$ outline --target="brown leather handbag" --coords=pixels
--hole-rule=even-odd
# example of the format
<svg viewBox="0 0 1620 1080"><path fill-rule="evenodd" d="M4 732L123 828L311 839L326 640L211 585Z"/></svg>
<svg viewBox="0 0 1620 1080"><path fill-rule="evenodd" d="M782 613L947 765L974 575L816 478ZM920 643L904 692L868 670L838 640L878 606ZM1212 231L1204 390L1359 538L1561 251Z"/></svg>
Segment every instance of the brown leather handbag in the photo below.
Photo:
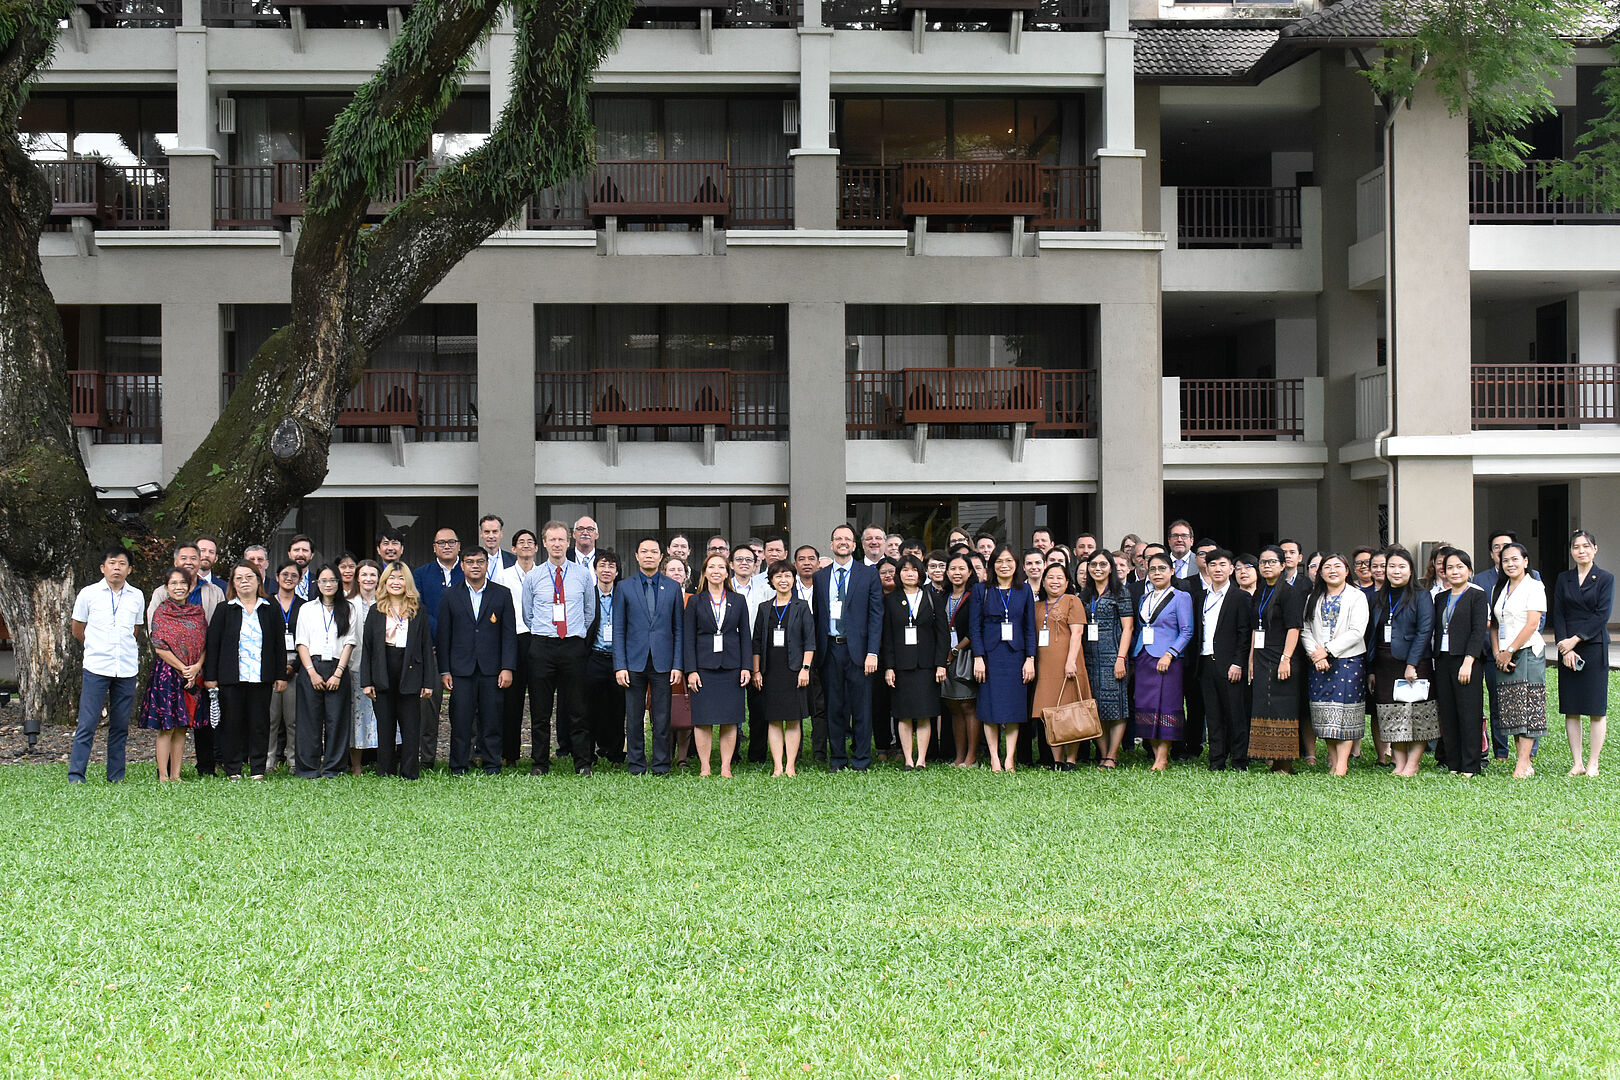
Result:
<svg viewBox="0 0 1620 1080"><path fill-rule="evenodd" d="M1067 745L1100 738L1102 733L1096 701L1088 696L1082 696L1078 678L1070 676L1060 688L1057 704L1043 709L1042 714L1047 742L1054 747ZM1064 692L1071 681L1075 685L1077 700L1064 704Z"/></svg>

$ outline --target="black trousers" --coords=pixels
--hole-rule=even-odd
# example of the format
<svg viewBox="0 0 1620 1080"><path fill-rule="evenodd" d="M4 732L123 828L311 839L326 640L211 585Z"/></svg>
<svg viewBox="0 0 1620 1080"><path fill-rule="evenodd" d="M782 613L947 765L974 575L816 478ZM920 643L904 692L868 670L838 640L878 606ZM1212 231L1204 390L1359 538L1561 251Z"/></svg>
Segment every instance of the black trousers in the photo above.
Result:
<svg viewBox="0 0 1620 1080"><path fill-rule="evenodd" d="M827 702L822 675L822 666L819 661L813 664L808 693L811 711L810 724L811 737L810 748L815 760L826 761L828 743L827 724L828 719Z"/></svg>
<svg viewBox="0 0 1620 1080"><path fill-rule="evenodd" d="M563 737L564 715L584 715L585 709L586 643L582 637L558 638L530 633L532 683L531 688L531 737L534 745L533 760L536 766L550 768L550 723L554 703L559 717L559 740ZM567 735L577 771L592 762L591 734L586 724L571 725Z"/></svg>
<svg viewBox="0 0 1620 1080"><path fill-rule="evenodd" d="M870 709L873 749L880 753L887 753L895 748L897 740L892 713L892 690L887 685L880 671L878 675L867 680L871 687L871 704Z"/></svg>
<svg viewBox="0 0 1620 1080"><path fill-rule="evenodd" d="M1200 657L1198 679L1209 743L1208 767L1215 772L1229 768L1244 769L1248 764L1250 727L1250 717L1245 704L1245 681L1231 682L1225 665L1218 665L1214 659Z"/></svg>
<svg viewBox="0 0 1620 1080"><path fill-rule="evenodd" d="M1185 708L1187 720L1184 738L1173 742L1170 756L1177 759L1194 759L1202 753L1205 739L1206 711L1204 698L1195 680L1189 680L1184 684Z"/></svg>
<svg viewBox="0 0 1620 1080"><path fill-rule="evenodd" d="M1439 719L1444 764L1451 770L1462 773L1479 773L1483 767L1482 751L1484 700L1484 678L1480 663L1476 662L1469 684L1463 685L1457 681L1464 657L1441 655L1434 658L1435 671L1432 683Z"/></svg>
<svg viewBox="0 0 1620 1080"><path fill-rule="evenodd" d="M829 640L828 656L818 663L823 677L827 704L828 726L828 761L832 772L848 766L862 772L870 767L872 750L871 678L864 673L864 658L851 659L845 642Z"/></svg>
<svg viewBox="0 0 1620 1080"><path fill-rule="evenodd" d="M655 775L667 775L671 766L671 713L672 691L668 672L657 672L650 659L644 671L630 673L630 686L623 691L628 771L633 775L643 774L648 768L645 718L650 711L652 727L652 747L651 770Z"/></svg>
<svg viewBox="0 0 1620 1080"><path fill-rule="evenodd" d="M505 764L514 764L521 756L523 707L526 695L530 696L532 683L529 641L529 634L519 635L512 685L503 694L501 733L501 749Z"/></svg>
<svg viewBox="0 0 1620 1080"><path fill-rule="evenodd" d="M592 649L588 655L585 680L585 713L593 751L583 761L589 765L596 756L616 764L624 764L627 738L625 719L627 704L625 692L616 682L611 651L599 651Z"/></svg>
<svg viewBox="0 0 1620 1080"><path fill-rule="evenodd" d="M422 700L418 694L406 694L379 689L374 700L374 710L378 725L378 774L383 775L398 775L414 781L420 774L420 726L423 713ZM400 739L400 746L395 745L396 731Z"/></svg>
<svg viewBox="0 0 1620 1080"><path fill-rule="evenodd" d="M296 775L307 778L339 776L348 768L348 756L352 732L347 668L343 670L338 690L316 691L306 670L298 674L298 703L296 739ZM317 658L311 661L315 670L324 680L339 670L336 661Z"/></svg>
<svg viewBox="0 0 1620 1080"><path fill-rule="evenodd" d="M192 734L196 766L198 776L215 776L220 764L227 760L223 747L216 738L214 729L206 722L191 730ZM268 740L268 701L266 707L266 737ZM205 707L205 699L199 701L199 710ZM222 700L222 711L221 728L224 724ZM251 686L264 684L242 684ZM222 698L224 687L220 687Z"/></svg>
<svg viewBox="0 0 1620 1080"><path fill-rule="evenodd" d="M465 773L475 751L485 773L499 773L501 765L502 690L498 687L498 675L476 675L453 676L449 710L450 736L449 767L453 775Z"/></svg>
<svg viewBox="0 0 1620 1080"><path fill-rule="evenodd" d="M245 760L251 776L262 776L267 770L269 710L273 684L259 682L219 686L220 723L217 733L205 723L194 729L194 736L200 739L204 731L208 732L211 760L216 745L227 776L241 776ZM205 702L199 704L199 710L207 707Z"/></svg>

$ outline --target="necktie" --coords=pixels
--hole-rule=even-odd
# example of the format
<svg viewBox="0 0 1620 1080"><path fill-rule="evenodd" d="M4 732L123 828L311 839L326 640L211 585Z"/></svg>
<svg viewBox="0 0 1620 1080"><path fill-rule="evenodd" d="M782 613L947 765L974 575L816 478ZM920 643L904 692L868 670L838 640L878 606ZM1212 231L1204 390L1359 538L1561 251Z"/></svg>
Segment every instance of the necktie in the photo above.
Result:
<svg viewBox="0 0 1620 1080"><path fill-rule="evenodd" d="M846 596L846 585L848 570L840 567L837 572L837 597L841 606ZM837 621L837 630L838 636L842 636L842 607L840 606L840 617Z"/></svg>
<svg viewBox="0 0 1620 1080"><path fill-rule="evenodd" d="M567 637L566 606L564 581L565 577L562 566L554 569L554 602L562 607L563 617L555 622L556 634L559 639Z"/></svg>

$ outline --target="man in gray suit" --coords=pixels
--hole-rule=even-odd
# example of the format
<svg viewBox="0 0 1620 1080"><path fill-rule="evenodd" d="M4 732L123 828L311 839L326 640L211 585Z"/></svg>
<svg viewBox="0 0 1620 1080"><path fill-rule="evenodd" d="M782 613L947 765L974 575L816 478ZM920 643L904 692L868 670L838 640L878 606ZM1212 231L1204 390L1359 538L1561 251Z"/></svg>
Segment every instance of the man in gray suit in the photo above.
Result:
<svg viewBox="0 0 1620 1080"><path fill-rule="evenodd" d="M680 585L658 571L662 551L657 538L647 535L638 541L635 554L638 571L621 579L616 588L613 609L612 651L615 680L626 689L626 762L631 775L642 775L648 768L645 740L645 717L649 700L653 727L652 772L656 775L668 775L671 760L670 717L672 689L683 675L677 664L683 648L684 607Z"/></svg>

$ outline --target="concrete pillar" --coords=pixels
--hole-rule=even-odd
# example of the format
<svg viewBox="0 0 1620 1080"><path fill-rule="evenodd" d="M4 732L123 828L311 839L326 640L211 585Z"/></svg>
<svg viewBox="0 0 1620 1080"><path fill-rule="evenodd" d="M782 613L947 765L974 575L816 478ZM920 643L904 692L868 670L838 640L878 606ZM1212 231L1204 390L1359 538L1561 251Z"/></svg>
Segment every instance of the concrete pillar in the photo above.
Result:
<svg viewBox="0 0 1620 1080"><path fill-rule="evenodd" d="M1321 193L1322 290L1318 297L1315 325L1316 361L1329 405L1325 417L1325 440L1330 456L1317 500L1316 520L1308 526L1297 524L1293 533L1304 545L1343 550L1377 540L1381 482L1352 480L1349 466L1338 463L1337 450L1355 439L1355 375L1375 367L1380 326L1377 294L1350 290L1346 253L1356 240L1356 181L1376 166L1373 138L1375 130L1374 98L1362 75L1346 66L1342 53L1329 53L1320 65L1320 105L1315 118L1315 170Z"/></svg>
<svg viewBox="0 0 1620 1080"><path fill-rule="evenodd" d="M800 229L830 230L836 228L838 197L838 168L839 150L830 148L815 149L796 149L789 152L794 168L794 226Z"/></svg>
<svg viewBox="0 0 1620 1080"><path fill-rule="evenodd" d="M1105 232L1140 232L1143 228L1143 151L1134 149L1114 150L1105 148L1097 151L1096 160L1099 172L1100 229Z"/></svg>
<svg viewBox="0 0 1620 1080"><path fill-rule="evenodd" d="M803 26L797 31L800 51L799 94L799 148L790 151L794 172L794 223L796 228L826 230L836 228L838 150L831 147L832 106L830 80L832 28L820 26L820 8L817 2L812 10L806 7Z"/></svg>
<svg viewBox="0 0 1620 1080"><path fill-rule="evenodd" d="M208 435L218 416L222 390L221 333L218 305L211 302L163 303L161 310L161 372L162 476L166 484Z"/></svg>
<svg viewBox="0 0 1620 1080"><path fill-rule="evenodd" d="M1102 304L1098 314L1100 370L1099 509L1097 527L1111 542L1132 531L1147 538L1163 534L1162 418L1160 414L1161 356L1161 315L1157 297L1148 302Z"/></svg>
<svg viewBox="0 0 1620 1080"><path fill-rule="evenodd" d="M169 186L170 228L177 230L207 230L213 227L213 168L218 156L210 144L213 110L209 84L208 33L202 18L202 0L182 0L181 23L175 30L176 70L177 146L169 152Z"/></svg>
<svg viewBox="0 0 1620 1080"><path fill-rule="evenodd" d="M504 518L508 538L519 528L536 529L535 376L535 320L533 304L525 302L480 302L477 310L478 496L479 513L493 512Z"/></svg>
<svg viewBox="0 0 1620 1080"><path fill-rule="evenodd" d="M512 83L512 66L515 55L515 32L509 11L504 11L500 16L487 48L490 85L490 122L493 130L510 99Z"/></svg>
<svg viewBox="0 0 1620 1080"><path fill-rule="evenodd" d="M842 303L790 303L788 313L789 397L791 421L789 427L789 531L794 543L813 543L825 552L831 529L846 518L846 466L845 309Z"/></svg>
<svg viewBox="0 0 1620 1080"><path fill-rule="evenodd" d="M1429 83L1421 84L1410 108L1396 110L1386 144L1390 187L1388 300L1393 331L1389 351L1395 398L1394 433L1397 437L1468 434L1471 429L1468 180L1469 133L1466 116L1452 116ZM1416 551L1415 544L1442 537L1455 541L1459 523L1473 522L1473 464L1468 457L1396 458L1391 510L1393 538Z"/></svg>
<svg viewBox="0 0 1620 1080"><path fill-rule="evenodd" d="M1160 94L1158 85L1143 84L1136 87L1136 146L1143 151L1141 176L1142 182L1143 230L1151 232L1162 232L1160 201L1162 155Z"/></svg>

